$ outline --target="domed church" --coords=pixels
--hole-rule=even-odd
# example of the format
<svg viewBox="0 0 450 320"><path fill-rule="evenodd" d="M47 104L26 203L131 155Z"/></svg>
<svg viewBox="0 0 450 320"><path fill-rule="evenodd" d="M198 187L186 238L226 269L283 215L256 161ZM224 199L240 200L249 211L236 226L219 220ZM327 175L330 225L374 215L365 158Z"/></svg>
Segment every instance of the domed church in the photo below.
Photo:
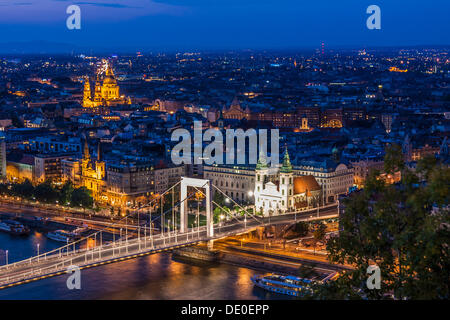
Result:
<svg viewBox="0 0 450 320"><path fill-rule="evenodd" d="M102 106L113 106L123 104L130 104L130 99L128 99L124 96L120 96L119 91L119 87L110 63L107 63L106 71L105 71L103 76L101 78L101 70L98 70L97 77L95 82L94 93L92 94L90 81L88 77L85 79L84 86L83 103L83 107L88 108L94 108Z"/></svg>

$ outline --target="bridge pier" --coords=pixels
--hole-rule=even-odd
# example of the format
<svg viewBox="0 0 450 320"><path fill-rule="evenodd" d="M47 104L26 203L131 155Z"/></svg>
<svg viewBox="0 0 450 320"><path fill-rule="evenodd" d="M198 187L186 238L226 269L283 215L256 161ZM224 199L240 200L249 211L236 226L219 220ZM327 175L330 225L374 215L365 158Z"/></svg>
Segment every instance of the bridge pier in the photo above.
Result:
<svg viewBox="0 0 450 320"><path fill-rule="evenodd" d="M213 244L214 246L214 240L209 240L207 243L207 249L210 251L214 249Z"/></svg>
<svg viewBox="0 0 450 320"><path fill-rule="evenodd" d="M207 237L211 237L214 236L213 222L213 218L211 212L211 193L210 182L209 180L192 178L182 177L180 186L181 190L181 201L184 201L181 203L180 216L180 232L183 233L187 232L188 226L187 201L187 187L191 186L199 188L204 188L206 196L206 209L207 231Z"/></svg>

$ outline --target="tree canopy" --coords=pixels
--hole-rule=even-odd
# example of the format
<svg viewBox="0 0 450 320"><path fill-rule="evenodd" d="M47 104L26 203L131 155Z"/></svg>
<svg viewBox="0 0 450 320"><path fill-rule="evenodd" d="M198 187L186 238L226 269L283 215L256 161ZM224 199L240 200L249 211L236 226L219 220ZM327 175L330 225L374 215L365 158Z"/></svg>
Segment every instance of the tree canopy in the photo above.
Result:
<svg viewBox="0 0 450 320"><path fill-rule="evenodd" d="M450 238L449 201L450 168L427 156L419 161L415 171L406 167L401 150L397 145L386 149L385 172L401 171L401 182L389 185L379 178L378 172L371 172L366 182L365 189L351 195L344 202L345 212L340 218L341 229L338 237L331 238L327 246L330 262L353 265L354 270L343 273L337 280L321 287L316 297L330 299L360 298L379 299L390 297L397 299L449 299L450 275L449 238ZM367 271L368 265L377 265L381 272L381 289L367 289L366 282L368 276Z"/></svg>

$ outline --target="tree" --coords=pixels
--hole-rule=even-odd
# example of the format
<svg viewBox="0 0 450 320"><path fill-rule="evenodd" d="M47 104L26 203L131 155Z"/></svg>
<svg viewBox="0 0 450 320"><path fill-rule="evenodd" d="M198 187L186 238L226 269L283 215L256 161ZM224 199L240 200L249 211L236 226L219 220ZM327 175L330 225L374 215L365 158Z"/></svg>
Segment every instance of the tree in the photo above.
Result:
<svg viewBox="0 0 450 320"><path fill-rule="evenodd" d="M384 165L384 169L386 173L394 173L398 171L401 171L404 167L405 166L403 158L402 150L400 146L396 144L395 144L388 146L385 151Z"/></svg>
<svg viewBox="0 0 450 320"><path fill-rule="evenodd" d="M34 195L36 199L42 202L49 203L54 203L58 198L58 193L53 187L50 181L46 181L36 186L34 190Z"/></svg>
<svg viewBox="0 0 450 320"><path fill-rule="evenodd" d="M315 251L316 245L318 241L322 241L325 237L326 233L326 226L321 222L319 222L316 226L314 232L313 231L314 243L314 253L315 255Z"/></svg>
<svg viewBox="0 0 450 320"><path fill-rule="evenodd" d="M220 221L220 217L222 213L223 215L223 210L218 207L215 207L213 211L213 219L214 223L218 223Z"/></svg>
<svg viewBox="0 0 450 320"><path fill-rule="evenodd" d="M35 189L30 180L26 179L21 183L17 184L13 184L11 189L11 193L16 196L22 197L26 199L30 199L33 196Z"/></svg>
<svg viewBox="0 0 450 320"><path fill-rule="evenodd" d="M59 201L62 205L66 205L70 202L72 194L74 190L73 184L69 181L67 181L61 188L59 194Z"/></svg>
<svg viewBox="0 0 450 320"><path fill-rule="evenodd" d="M297 222L294 227L294 232L296 232L300 238L306 236L309 230L309 225L308 223L304 221L299 221L301 222Z"/></svg>
<svg viewBox="0 0 450 320"><path fill-rule="evenodd" d="M74 189L71 196L71 201L70 201L72 206L79 207L79 206L85 208L92 208L94 202L92 197L91 195L91 191L89 190L85 187L80 187Z"/></svg>
<svg viewBox="0 0 450 320"><path fill-rule="evenodd" d="M398 299L448 299L450 291L450 260L448 243L450 239L449 194L450 168L437 162L433 164L428 158L418 162L418 173L408 169L402 161L401 149L395 147L387 150L385 161L386 170L401 170L401 181L393 185L388 185L374 174L369 175L364 190L353 194L344 202L345 211L340 221L342 229L338 237L334 237L328 241L329 261L336 263L353 265L355 269L344 273L337 280L321 287L318 298L358 298L381 299L391 295ZM368 265L377 265L381 272L381 290L369 290L366 285ZM426 178L422 183L418 174Z"/></svg>

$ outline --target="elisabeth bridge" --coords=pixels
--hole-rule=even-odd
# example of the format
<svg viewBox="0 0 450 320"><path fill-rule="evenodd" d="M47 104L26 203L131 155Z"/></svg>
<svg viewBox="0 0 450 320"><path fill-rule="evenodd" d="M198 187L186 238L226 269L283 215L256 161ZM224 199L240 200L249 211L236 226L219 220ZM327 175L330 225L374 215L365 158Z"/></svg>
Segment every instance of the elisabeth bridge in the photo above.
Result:
<svg viewBox="0 0 450 320"><path fill-rule="evenodd" d="M138 208L137 212L160 202L159 208L161 212L155 218L153 213L149 219L133 224L127 224L128 215L121 220L110 224L111 230L116 230L120 229L120 233L112 231L112 240L106 241L102 230L53 250L20 261L5 265L0 267L0 289L11 287L67 273L75 266L81 269L100 266L106 264L139 257L150 254L162 252L206 242L211 249L214 240L249 232L256 227L270 225L337 217L337 213L330 214L330 209L335 205L265 217L255 215L251 207L244 208L229 197L208 180L182 177L180 181L171 187L147 204ZM200 226L198 212L196 226L188 223L188 200L200 193L206 200L206 226ZM227 201L231 201L245 214L241 215L233 214L212 200L211 196L213 188L217 192L222 193ZM214 223L212 205L221 209L220 221ZM163 199L172 191L171 204L169 209L164 211ZM179 199L175 203L174 190L180 185ZM154 228L158 218L160 228ZM83 247L79 247L82 242L87 244ZM188 189L197 191L188 193Z"/></svg>

